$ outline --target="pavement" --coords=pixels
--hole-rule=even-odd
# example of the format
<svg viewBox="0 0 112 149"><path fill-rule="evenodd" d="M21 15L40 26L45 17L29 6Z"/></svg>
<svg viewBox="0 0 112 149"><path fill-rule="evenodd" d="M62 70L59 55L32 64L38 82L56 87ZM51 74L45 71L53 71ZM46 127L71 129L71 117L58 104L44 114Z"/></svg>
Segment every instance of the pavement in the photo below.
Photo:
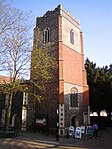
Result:
<svg viewBox="0 0 112 149"><path fill-rule="evenodd" d="M112 128L105 128L107 129L102 130L104 129L98 131L98 137L94 139L89 136L85 134L83 135L81 139L69 138L68 140L67 137L60 137L58 142L57 140L56 142L56 137L52 134L41 133L35 132L19 132L17 137L13 138L0 138L0 149L51 149L72 149L112 149Z"/></svg>

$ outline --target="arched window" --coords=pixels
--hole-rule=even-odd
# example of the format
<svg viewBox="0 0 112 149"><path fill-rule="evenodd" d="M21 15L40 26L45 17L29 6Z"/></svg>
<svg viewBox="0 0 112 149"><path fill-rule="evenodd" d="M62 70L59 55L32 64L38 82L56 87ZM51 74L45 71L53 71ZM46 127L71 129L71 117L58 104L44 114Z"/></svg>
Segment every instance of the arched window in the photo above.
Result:
<svg viewBox="0 0 112 149"><path fill-rule="evenodd" d="M70 34L70 43L74 44L74 33L73 29L71 29Z"/></svg>
<svg viewBox="0 0 112 149"><path fill-rule="evenodd" d="M73 87L71 90L70 99L70 107L78 107L78 92L77 88Z"/></svg>
<svg viewBox="0 0 112 149"><path fill-rule="evenodd" d="M51 29L47 28L44 30L43 37L43 41L45 44L50 42L50 30Z"/></svg>

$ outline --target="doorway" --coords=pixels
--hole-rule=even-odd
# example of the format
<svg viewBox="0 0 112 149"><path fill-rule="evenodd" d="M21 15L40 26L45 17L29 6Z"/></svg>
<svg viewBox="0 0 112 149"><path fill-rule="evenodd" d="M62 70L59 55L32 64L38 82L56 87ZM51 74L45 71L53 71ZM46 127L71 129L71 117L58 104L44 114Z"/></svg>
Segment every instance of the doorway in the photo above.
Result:
<svg viewBox="0 0 112 149"><path fill-rule="evenodd" d="M75 114L71 119L71 125L76 128L77 127L79 126L79 122L78 118L76 118Z"/></svg>

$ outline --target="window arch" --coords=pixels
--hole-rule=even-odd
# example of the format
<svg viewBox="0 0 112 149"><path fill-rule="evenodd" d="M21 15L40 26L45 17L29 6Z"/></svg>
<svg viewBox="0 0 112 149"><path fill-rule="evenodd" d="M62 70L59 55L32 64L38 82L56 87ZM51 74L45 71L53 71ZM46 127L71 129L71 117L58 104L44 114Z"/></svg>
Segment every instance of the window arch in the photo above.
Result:
<svg viewBox="0 0 112 149"><path fill-rule="evenodd" d="M50 42L50 29L48 28L46 28L43 33L43 41L45 44Z"/></svg>
<svg viewBox="0 0 112 149"><path fill-rule="evenodd" d="M74 44L74 32L72 28L70 31L70 43Z"/></svg>
<svg viewBox="0 0 112 149"><path fill-rule="evenodd" d="M70 93L71 91L70 96L70 107L78 107L78 89L76 87L72 87L74 88L71 88Z"/></svg>

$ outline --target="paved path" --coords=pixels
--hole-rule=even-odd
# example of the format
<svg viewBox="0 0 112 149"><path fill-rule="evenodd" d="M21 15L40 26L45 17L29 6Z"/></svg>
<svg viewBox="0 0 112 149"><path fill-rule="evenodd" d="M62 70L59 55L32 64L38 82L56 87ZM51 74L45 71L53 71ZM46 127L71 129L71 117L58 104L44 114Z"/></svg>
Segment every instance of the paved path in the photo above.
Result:
<svg viewBox="0 0 112 149"><path fill-rule="evenodd" d="M19 135L15 138L0 138L0 149L112 149L112 128L109 128L105 130L100 130L98 133L98 137L95 139L93 139L88 136L84 135L82 139L78 139L70 138L69 139L65 138L59 138L59 141L56 141L56 138L52 135L47 136L46 134L38 133L29 133L29 132L17 134Z"/></svg>

